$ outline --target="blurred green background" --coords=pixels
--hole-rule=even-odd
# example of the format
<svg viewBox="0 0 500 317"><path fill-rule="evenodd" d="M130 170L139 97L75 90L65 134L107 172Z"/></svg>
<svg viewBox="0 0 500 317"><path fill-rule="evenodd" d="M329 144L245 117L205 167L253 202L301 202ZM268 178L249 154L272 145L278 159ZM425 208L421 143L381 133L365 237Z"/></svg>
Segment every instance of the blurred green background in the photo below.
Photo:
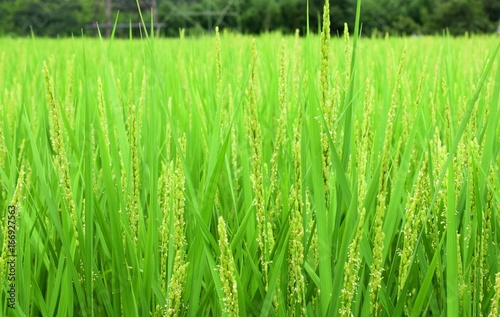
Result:
<svg viewBox="0 0 500 317"><path fill-rule="evenodd" d="M22 36L32 34L51 37L78 35L82 34L93 36L97 34L95 26L97 21L103 30L103 35L109 35L110 29L115 20L119 23L118 36L129 36L128 24L139 22L138 3L146 22L153 20L158 23L158 33L165 36L178 36L180 28L185 28L187 35L197 35L212 31L215 26L247 34L257 34L269 31L280 31L287 34L298 28L304 35L307 22L307 0L138 0L54 0L0 0L0 35ZM446 29L453 35L462 35L466 33L490 33L499 32L500 10L500 0L363 0L362 5L362 32L366 35L383 35L388 32L392 35L404 35L441 34ZM344 21L353 26L356 0L331 0L330 4L332 34L342 34ZM317 32L323 6L325 0L309 0L309 21L311 31ZM135 27L133 33L140 34L140 28Z"/></svg>

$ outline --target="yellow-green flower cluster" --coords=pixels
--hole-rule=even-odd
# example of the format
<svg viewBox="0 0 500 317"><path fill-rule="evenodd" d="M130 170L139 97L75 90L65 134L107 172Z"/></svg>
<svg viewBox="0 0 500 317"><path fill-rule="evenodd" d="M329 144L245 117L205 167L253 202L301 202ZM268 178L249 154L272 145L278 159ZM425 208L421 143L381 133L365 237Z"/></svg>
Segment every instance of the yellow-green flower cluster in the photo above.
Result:
<svg viewBox="0 0 500 317"><path fill-rule="evenodd" d="M383 229L383 224L386 208L386 191L384 190L377 195L377 203L374 226L373 255L374 260L371 269L371 279L369 284L370 294L370 310L372 316L378 316L378 291L381 287L382 275L383 270L382 263L383 259L382 259L385 236Z"/></svg>
<svg viewBox="0 0 500 317"><path fill-rule="evenodd" d="M122 188L121 194L124 199L128 199L127 190L127 172L125 168L125 165L122 152L121 150L118 150L118 153L120 161L121 179L120 178L121 184L121 190ZM122 226L122 242L124 249L126 245L126 230L127 226L125 226L125 222L122 217L123 211L121 208L118 212L120 217L120 221ZM130 220L129 213L130 211L128 207L125 207L126 213L125 217L129 217L129 222Z"/></svg>
<svg viewBox="0 0 500 317"><path fill-rule="evenodd" d="M405 61L405 55L406 49L405 47L399 65L394 89L392 95L392 99L388 114L382 157L379 182L379 192L377 196L377 203L374 227L373 253L374 261L371 268L371 272L372 278L370 282L371 313L375 316L378 312L377 307L378 290L381 286L383 266L382 268L383 261L382 257L384 245L385 235L383 231L383 224L387 207L386 202L388 191L390 152L392 144L395 114L396 109L398 104L397 100L401 86L401 82L402 72Z"/></svg>
<svg viewBox="0 0 500 317"><path fill-rule="evenodd" d="M163 212L163 217L160 229L160 252L161 260L160 262L161 268L160 272L161 276L161 286L162 290L166 290L167 268L167 261L170 218L169 216L171 196L173 189L174 166L172 160L169 164L164 164L162 168L162 175L159 180L160 207Z"/></svg>
<svg viewBox="0 0 500 317"><path fill-rule="evenodd" d="M170 125L167 123L166 132L166 153L167 163L162 165L161 175L158 181L159 203L160 210L162 211L162 219L159 231L160 264L160 286L163 291L167 291L167 261L170 230L170 216L174 204L173 200L176 193L176 189L175 185L176 177L174 166L174 160L171 159L170 147L171 131ZM167 310L167 305L156 307L156 315L166 314ZM171 109L171 99L169 99L168 106L169 112Z"/></svg>
<svg viewBox="0 0 500 317"><path fill-rule="evenodd" d="M488 317L494 317L499 316L500 310L500 272L498 272L495 276L494 297L493 295L491 309L489 314Z"/></svg>
<svg viewBox="0 0 500 317"><path fill-rule="evenodd" d="M372 100L368 97L365 101L365 116L363 118L362 125L356 129L357 135L360 141L357 150L358 195L357 208L359 217L355 237L349 246L348 255L348 259L344 269L344 285L342 291L341 307L338 312L342 316L352 316L351 309L359 278L359 269L361 264L360 249L361 240L363 236L363 232L365 223L366 211L364 204L367 190L366 177L369 143L369 117L366 113L370 113L370 104ZM368 90L366 95L370 96ZM367 91L369 86L367 81Z"/></svg>
<svg viewBox="0 0 500 317"><path fill-rule="evenodd" d="M294 130L293 155L293 161L295 181L290 190L290 200L292 204L290 215L290 234L288 251L289 255L288 264L288 308L290 316L301 316L305 315L305 308L304 304L305 298L305 282L303 274L304 258L304 248L303 243L304 231L303 222L302 189L301 156L301 136L302 114L301 108L299 108L298 117L296 120Z"/></svg>
<svg viewBox="0 0 500 317"><path fill-rule="evenodd" d="M251 174L250 178L254 195L253 205L255 206L255 210L257 226L257 240L261 254L260 255L264 281L266 288L268 284L267 276L268 272L269 251L268 246L269 238L267 235L266 215L262 167L262 144L261 129L258 116L258 110L255 91L256 87L256 73L255 69L257 60L257 52L255 38L252 42L252 56L251 60L252 70L248 85L248 110L247 133L249 134L250 148L251 153L250 157L251 167Z"/></svg>
<svg viewBox="0 0 500 317"><path fill-rule="evenodd" d="M344 89L346 92L349 86L349 85L351 73L350 64L351 66L351 51L349 43L349 32L347 23L344 23L344 44L345 66L344 76L345 82Z"/></svg>
<svg viewBox="0 0 500 317"><path fill-rule="evenodd" d="M320 56L321 60L320 69L320 102L321 110L324 115L329 126L321 131L321 139L323 155L323 172L325 191L328 196L329 189L330 159L328 134L332 135L328 129L332 127L329 113L330 114L332 111L330 81L330 54L329 50L330 38L330 24L329 1L327 0L325 2L323 14L323 26L320 38Z"/></svg>
<svg viewBox="0 0 500 317"><path fill-rule="evenodd" d="M109 148L110 144L109 138L107 118L106 115L106 111L103 92L102 81L100 77L98 77L98 84L97 88L98 96L98 108L100 119L100 123L103 130L104 140L107 147Z"/></svg>
<svg viewBox="0 0 500 317"><path fill-rule="evenodd" d="M138 134L136 118L136 108L133 104L130 109L128 125L128 134L131 151L130 151L132 163L132 189L129 193L127 209L128 209L127 215L128 214L132 237L134 242L137 242L140 201L140 172L138 148Z"/></svg>
<svg viewBox="0 0 500 317"><path fill-rule="evenodd" d="M218 220L218 229L219 239L218 243L220 250L220 259L219 272L222 284L222 289L225 296L223 300L224 308L223 308L227 315L231 317L239 316L238 295L234 259L231 250L227 235L226 225L221 215Z"/></svg>
<svg viewBox="0 0 500 317"><path fill-rule="evenodd" d="M215 48L216 52L216 76L217 80L216 87L216 99L217 103L221 104L222 83L222 71L221 50L221 45L220 38L219 29L218 25L215 29L215 38L216 44Z"/></svg>
<svg viewBox="0 0 500 317"><path fill-rule="evenodd" d="M330 87L329 82L329 56L330 26L329 0L326 0L324 5L323 16L323 26L320 39L321 51L320 81L321 107L325 110L329 96Z"/></svg>
<svg viewBox="0 0 500 317"><path fill-rule="evenodd" d="M239 151L238 144L237 125L237 121L234 121L233 125L230 132L231 134L231 160L233 171L234 178L235 182L235 191L239 193L239 175L241 171L241 168L238 163L238 155ZM232 86L228 83L228 91L229 97L228 104L230 116L234 115L235 109L234 105L233 96Z"/></svg>
<svg viewBox="0 0 500 317"><path fill-rule="evenodd" d="M67 66L68 67L66 76L67 80L66 94L65 101L65 107L66 115L69 120L70 126L72 128L74 128L74 110L73 101L74 71L74 61L75 57L73 55L72 58L68 61Z"/></svg>
<svg viewBox="0 0 500 317"><path fill-rule="evenodd" d="M358 285L359 275L359 269L361 264L360 251L360 246L363 233L363 227L364 227L366 211L364 207L359 207L358 214L359 212L359 218L355 236L353 242L349 245L348 260L344 269L344 286L341 292L342 301L341 302L341 307L338 313L342 316L352 316L351 308Z"/></svg>
<svg viewBox="0 0 500 317"><path fill-rule="evenodd" d="M484 278L482 277L489 276L490 272L487 254L488 252L488 246L492 229L491 224L492 215L494 211L493 206L493 195L494 189L488 188L487 193L486 202L484 210L482 214L482 220L483 226L481 235L480 239L476 240L477 247L479 250L478 256L479 260L478 266L479 268L479 307L481 308L484 296ZM490 184L494 184L494 171L491 167L488 179Z"/></svg>
<svg viewBox="0 0 500 317"><path fill-rule="evenodd" d="M286 142L286 128L287 106L287 100L286 96L287 92L286 85L286 67L285 44L282 40L281 47L280 69L279 74L279 87L278 92L280 104L279 108L280 112L278 118L276 136L274 141L274 145L270 163L271 167L270 191L275 194L276 197L275 204L269 212L269 219L273 224L275 220L275 210L280 210L281 206L281 195L278 190L278 179L279 181L278 172L279 168L278 159L280 154L283 150L283 147Z"/></svg>
<svg viewBox="0 0 500 317"><path fill-rule="evenodd" d="M434 186L436 189L439 179L439 173L443 170L447 157L447 150L446 145L442 143L438 131L436 131L433 138L430 143L431 152L433 161L433 172ZM432 245L435 250L437 248L438 238L441 235L439 230L441 221L442 214L438 213L440 209L439 206L445 203L446 197L446 190L442 185L438 192L435 206L432 211L430 222L430 229L429 236L432 242ZM446 172L442 184L446 184L448 175Z"/></svg>
<svg viewBox="0 0 500 317"><path fill-rule="evenodd" d="M405 212L405 224L403 228L403 247L401 253L400 269L399 278L399 291L401 292L408 276L408 272L411 262L411 258L414 252L415 245L420 225L425 219L425 213L430 193L428 192L429 186L427 179L428 162L428 158L426 157L421 168L418 173L416 187L412 196L409 200Z"/></svg>
<svg viewBox="0 0 500 317"><path fill-rule="evenodd" d="M187 269L189 264L186 260L186 252L187 244L185 234L185 229L184 210L185 204L184 189L185 181L184 170L178 153L176 164L173 186L173 215L174 219L173 241L174 252L175 254L173 272L169 285L168 290L167 312L168 316L179 316L182 306L182 299L187 273ZM185 135L179 141L181 152L185 154Z"/></svg>
<svg viewBox="0 0 500 317"><path fill-rule="evenodd" d="M78 246L78 232L76 228L76 208L73 197L71 186L69 166L64 145L63 134L60 121L60 117L54 93L53 82L47 65L44 61L43 68L43 75L45 80L47 92L47 99L49 104L49 108L52 121L51 138L52 143L55 153L54 158L55 164L58 170L60 178L60 182L66 203L67 203L73 228L74 236Z"/></svg>

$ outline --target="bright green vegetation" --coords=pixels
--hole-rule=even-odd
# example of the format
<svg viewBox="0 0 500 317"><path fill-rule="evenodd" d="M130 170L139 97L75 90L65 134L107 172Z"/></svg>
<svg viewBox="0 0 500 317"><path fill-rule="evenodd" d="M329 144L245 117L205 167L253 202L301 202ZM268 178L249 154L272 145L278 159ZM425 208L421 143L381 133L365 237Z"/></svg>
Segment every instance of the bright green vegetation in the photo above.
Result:
<svg viewBox="0 0 500 317"><path fill-rule="evenodd" d="M0 316L135 316L164 315L195 316L333 316L337 314L360 316L479 316L497 316L500 296L500 64L496 37L396 39L358 39L356 59L352 59L353 38L329 39L328 34L299 38L268 34L255 39L224 33L217 37L120 41L17 39L0 39L0 130L1 274ZM8 309L7 222L8 204L17 206L16 309Z"/></svg>

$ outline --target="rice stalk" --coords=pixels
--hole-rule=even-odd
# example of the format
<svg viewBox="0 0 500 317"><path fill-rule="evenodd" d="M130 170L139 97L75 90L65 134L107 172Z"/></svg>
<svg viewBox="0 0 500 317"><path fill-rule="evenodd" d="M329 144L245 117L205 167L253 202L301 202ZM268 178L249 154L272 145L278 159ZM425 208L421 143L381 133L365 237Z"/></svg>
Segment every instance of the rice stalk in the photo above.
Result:
<svg viewBox="0 0 500 317"><path fill-rule="evenodd" d="M269 251L268 246L269 239L267 229L267 224L268 220L266 217L262 165L262 134L259 120L255 89L256 81L256 72L255 67L257 59L257 51L254 39L252 42L252 57L251 62L252 68L248 86L248 118L246 128L249 139L250 146L251 182L254 195L253 206L254 204L257 226L257 240L260 252L260 260L262 268L262 273L265 287L267 288L268 282Z"/></svg>
<svg viewBox="0 0 500 317"><path fill-rule="evenodd" d="M353 300L358 286L359 278L359 271L362 261L360 253L360 246L364 231L366 212L365 201L367 190L366 176L369 146L370 142L369 137L369 115L371 112L369 106L372 96L369 91L370 87L368 78L366 84L366 94L368 97L365 101L365 110L361 125L356 129L359 142L356 155L357 159L358 193L357 206L358 220L354 238L348 249L348 259L344 269L344 278L343 287L341 291L341 307L338 312L342 316L353 316L352 308Z"/></svg>
<svg viewBox="0 0 500 317"><path fill-rule="evenodd" d="M132 165L131 178L132 183L130 192L128 190L128 198L127 211L130 227L131 237L134 243L138 243L138 231L140 207L140 172L138 148L138 133L136 113L136 108L133 104L130 109L128 124L128 136L130 144L131 161Z"/></svg>
<svg viewBox="0 0 500 317"><path fill-rule="evenodd" d="M500 311L500 272L497 272L495 276L494 296L491 298L492 306L490 312L487 317L494 317L499 315Z"/></svg>
<svg viewBox="0 0 500 317"><path fill-rule="evenodd" d="M217 79L216 86L216 100L219 105L222 101L221 97L222 91L222 69L221 50L221 46L220 39L219 28L218 25L215 29L215 39L216 45L215 43L216 61L216 81Z"/></svg>
<svg viewBox="0 0 500 317"><path fill-rule="evenodd" d="M284 150L284 144L286 144L286 124L288 103L287 99L286 78L286 67L285 44L282 40L281 45L280 63L278 83L279 87L278 91L279 99L279 112L273 150L270 162L271 166L270 192L276 196L275 204L269 211L268 215L269 219L274 226L276 215L276 210L281 210L281 194L279 191L279 177L278 172L280 167L278 158ZM275 232L275 228L273 228L273 232ZM270 246L271 250L272 246Z"/></svg>
<svg viewBox="0 0 500 317"><path fill-rule="evenodd" d="M75 56L73 55L71 59L67 63L67 68L66 79L67 77L66 95L64 104L65 106L66 116L68 117L71 129L74 129L74 107L73 103L74 95L73 97L74 83L74 64Z"/></svg>
<svg viewBox="0 0 500 317"><path fill-rule="evenodd" d="M222 301L223 303L223 310L228 316L232 317L239 316L238 295L238 286L236 281L235 264L228 239L228 236L225 223L222 216L220 216L218 222L218 231L219 237L218 244L221 252L220 257L219 271L221 276L222 288L225 296Z"/></svg>
<svg viewBox="0 0 500 317"><path fill-rule="evenodd" d="M303 218L302 186L301 159L301 139L302 111L299 107L298 115L294 127L293 158L294 173L295 181L290 190L290 202L292 203L289 222L291 235L288 244L288 251L289 255L288 264L288 316L301 316L305 315L305 284L303 272L304 260L304 248L302 240L304 235Z"/></svg>
<svg viewBox="0 0 500 317"><path fill-rule="evenodd" d="M239 150L238 142L239 142L237 133L238 129L236 128L237 124L234 124L230 132L231 134L231 161L233 174L233 178L235 182L235 192L239 194L240 188L240 184L239 180L241 171L240 165L238 164ZM231 115L235 115L235 111L233 96L233 89L231 85L232 84L228 84L228 102L229 112Z"/></svg>
<svg viewBox="0 0 500 317"><path fill-rule="evenodd" d="M351 59L352 53L350 48L349 37L349 31L347 23L344 23L344 53L345 59L344 70L344 74L343 74L345 82L344 87L344 93L346 93L348 89L350 80L351 80L351 70L349 66L351 65Z"/></svg>
<svg viewBox="0 0 500 317"><path fill-rule="evenodd" d="M399 292L402 292L404 285L409 277L409 269L410 265L413 260L412 257L415 252L415 246L418 232L420 231L420 225L425 219L425 207L430 203L426 200L430 197L428 191L429 185L427 181L428 161L427 157L425 157L421 167L419 168L415 189L407 204L403 229L403 246L401 252L401 257L399 275Z"/></svg>
<svg viewBox="0 0 500 317"><path fill-rule="evenodd" d="M174 181L174 165L172 160L169 164L163 164L162 171L159 181L160 183L158 187L160 194L160 207L163 212L162 219L162 223L160 229L160 240L159 244L161 249L160 254L161 259L160 263L161 285L161 290L166 290L167 270L167 265L168 245L169 237L170 215L169 211L171 207L172 194L174 189L173 187Z"/></svg>
<svg viewBox="0 0 500 317"><path fill-rule="evenodd" d="M54 162L58 171L60 179L60 185L63 191L64 200L67 205L72 225L73 237L74 235L77 247L79 243L79 238L77 228L77 221L76 208L73 196L71 185L69 164L67 159L60 120L60 115L54 93L54 89L52 77L51 78L47 64L44 61L43 68L43 75L46 83L47 97L52 124L52 129L50 129L52 145L55 153L54 156Z"/></svg>
<svg viewBox="0 0 500 317"><path fill-rule="evenodd" d="M186 223L184 219L185 199L184 195L185 187L185 180L184 171L178 154L176 161L175 173L172 184L173 190L173 234L173 245L175 257L172 276L168 286L168 298L166 307L168 316L180 316L182 305L182 298L184 291L184 286L186 282L187 271L189 263L186 260L186 252L187 244L185 234ZM179 141L181 152L185 154L185 135Z"/></svg>
<svg viewBox="0 0 500 317"><path fill-rule="evenodd" d="M325 117L325 119L329 125L327 129L332 129L331 115L332 111L331 89L330 84L330 25L329 0L326 0L324 5L323 16L323 25L320 37L320 86L320 104L321 110ZM328 206L328 199L330 188L329 178L331 161L330 160L330 154L329 143L327 135L330 134L330 137L332 131L326 130L328 131L321 130L321 140L323 156L323 174L325 190ZM333 136L332 139L336 140Z"/></svg>
<svg viewBox="0 0 500 317"><path fill-rule="evenodd" d="M104 140L105 143L108 148L110 147L109 132L108 133L109 130L106 113L106 107L105 105L103 92L102 81L100 77L98 77L98 83L97 88L98 94L97 99L98 97L98 108L100 123L103 130Z"/></svg>

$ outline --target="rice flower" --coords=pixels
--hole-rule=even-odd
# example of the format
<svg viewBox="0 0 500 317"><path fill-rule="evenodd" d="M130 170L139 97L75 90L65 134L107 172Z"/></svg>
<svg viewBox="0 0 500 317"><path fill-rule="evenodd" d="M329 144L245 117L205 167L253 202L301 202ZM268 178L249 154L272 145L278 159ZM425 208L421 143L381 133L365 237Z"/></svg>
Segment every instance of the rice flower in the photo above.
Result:
<svg viewBox="0 0 500 317"><path fill-rule="evenodd" d="M278 82L279 88L278 92L280 104L279 109L279 115L277 124L277 128L275 136L273 151L270 162L271 167L270 191L271 193L275 193L276 199L275 204L270 211L268 216L271 222L274 223L276 215L274 209L279 210L280 208L280 194L278 188L279 175L278 174L279 168L278 159L280 154L283 150L286 142L286 128L287 106L287 100L286 96L287 92L286 85L286 67L285 44L282 40L281 46L280 69Z"/></svg>
<svg viewBox="0 0 500 317"><path fill-rule="evenodd" d="M223 309L228 316L232 317L239 316L238 297L238 290L235 269L235 264L228 239L226 225L221 215L218 220L218 230L219 238L218 242L221 254L220 255L220 260L219 271L222 284L222 288L225 296L223 299Z"/></svg>
<svg viewBox="0 0 500 317"><path fill-rule="evenodd" d="M136 113L136 109L135 105L132 105L129 115L128 128L128 136L131 149L132 173L132 189L129 193L127 209L132 237L135 244L138 239L138 233L140 206L140 170L138 148L138 137Z"/></svg>
<svg viewBox="0 0 500 317"><path fill-rule="evenodd" d="M364 229L366 214L366 209L364 205L367 190L366 177L368 154L370 141L368 131L369 121L367 117L363 117L362 126L356 129L358 132L357 136L360 141L357 150L358 194L357 206L358 216L359 217L354 238L349 246L348 253L348 259L344 269L344 284L341 293L341 307L338 312L342 316L350 316L353 314L351 310L355 293L358 287L359 275L359 269L361 264L360 247ZM369 112L368 106L372 99L367 98L365 104L366 112ZM367 91L369 86L367 81Z"/></svg>
<svg viewBox="0 0 500 317"><path fill-rule="evenodd" d="M302 240L304 235L303 218L302 189L301 156L301 137L302 115L301 107L299 108L298 115L295 123L293 149L293 161L295 181L290 190L290 200L292 204L289 223L291 232L288 244L288 251L289 255L288 264L288 312L289 316L301 316L305 315L305 281L303 273L304 259L304 248Z"/></svg>
<svg viewBox="0 0 500 317"><path fill-rule="evenodd" d="M60 116L54 93L53 82L47 65L44 61L43 68L43 73L46 85L47 93L47 99L49 103L49 108L52 121L51 139L55 154L54 157L54 161L59 173L61 187L63 191L63 195L67 204L72 224L74 236L78 246L78 236L76 214L76 208L72 192L70 176L69 165L66 154L60 120Z"/></svg>
<svg viewBox="0 0 500 317"><path fill-rule="evenodd" d="M347 23L344 23L344 47L345 63L344 67L345 67L344 73L344 77L345 81L344 90L347 91L350 80L351 72L351 70L349 66L351 65L351 51L349 41L349 31Z"/></svg>
<svg viewBox="0 0 500 317"><path fill-rule="evenodd" d="M409 267L412 261L411 257L413 256L415 249L415 245L421 222L425 220L425 212L428 202L426 201L429 196L429 192L428 191L429 185L427 181L428 159L426 157L418 174L416 185L413 195L409 200L405 212L405 224L402 231L404 236L401 257L399 276L399 291L401 292L408 277L408 273Z"/></svg>
<svg viewBox="0 0 500 317"><path fill-rule="evenodd" d="M172 198L171 195L173 192L173 185L174 169L173 160L168 164L164 164L162 167L162 172L159 181L160 207L163 212L162 222L160 229L160 239L159 244L161 249L160 254L161 262L160 260L161 289L166 290L167 268L168 242L169 238L170 215L169 211L171 207L170 203Z"/></svg>
<svg viewBox="0 0 500 317"><path fill-rule="evenodd" d="M320 38L320 57L321 61L320 66L320 102L321 110L327 119L327 123L329 116L327 114L331 113L332 109L331 99L330 76L330 29L329 0L326 0L324 5L323 16L323 26ZM325 191L328 198L330 186L329 180L330 168L330 155L329 142L327 134L332 132L322 130L321 135L321 140L323 155L323 172ZM328 128L332 127L330 124Z"/></svg>
<svg viewBox="0 0 500 317"><path fill-rule="evenodd" d="M98 83L97 87L98 95L98 107L100 123L103 130L104 140L107 147L109 148L110 144L109 137L108 129L109 131L106 113L106 108L104 100L104 96L103 92L102 81L100 77L98 77Z"/></svg>
<svg viewBox="0 0 500 317"><path fill-rule="evenodd" d="M492 304L491 309L489 314L488 317L494 317L499 316L500 310L500 272L497 272L495 276L494 296L491 298Z"/></svg>
<svg viewBox="0 0 500 317"><path fill-rule="evenodd" d="M222 83L222 70L221 51L221 47L219 29L218 25L215 29L215 38L216 44L215 48L216 52L216 81L217 79L216 88L216 99L217 103L221 103Z"/></svg>
<svg viewBox="0 0 500 317"><path fill-rule="evenodd" d="M182 298L184 291L184 286L186 282L187 271L189 263L186 260L186 251L187 245L186 238L184 233L186 226L184 218L185 199L184 194L184 187L185 181L184 170L178 153L173 184L173 218L173 244L175 256L173 271L168 287L168 298L166 307L168 316L180 316L182 305ZM185 135L179 141L181 152L185 152Z"/></svg>
<svg viewBox="0 0 500 317"><path fill-rule="evenodd" d="M67 66L67 72L66 77L67 79L66 96L64 104L65 104L65 110L70 123L71 128L74 129L74 107L73 103L74 69L74 64L75 56L73 55L71 59L68 61Z"/></svg>
<svg viewBox="0 0 500 317"><path fill-rule="evenodd" d="M266 224L268 220L266 217L264 191L262 164L262 134L259 122L255 88L256 75L255 67L257 60L257 51L254 39L252 42L252 58L251 65L253 66L248 85L248 109L247 132L250 143L251 180L254 197L253 205L255 206L255 210L257 226L257 240L260 251L260 260L262 267L264 283L266 288L268 284L269 238L267 235Z"/></svg>
<svg viewBox="0 0 500 317"><path fill-rule="evenodd" d="M240 171L241 173L241 168L238 163L239 150L237 129L238 125L238 120L237 122L236 118L230 131L231 135L231 160L233 173L233 177L235 181L235 191L238 193L240 189L239 179ZM233 93L232 86L228 83L229 105L229 112L231 116L235 115L235 110L233 98Z"/></svg>
<svg viewBox="0 0 500 317"><path fill-rule="evenodd" d="M383 222L386 210L386 198L387 192L384 190L377 195L377 204L375 216L373 246L373 263L370 269L371 271L371 279L369 283L370 297L370 311L372 316L378 316L378 292L381 287L383 267L382 266L382 258L385 235L383 228Z"/></svg>

